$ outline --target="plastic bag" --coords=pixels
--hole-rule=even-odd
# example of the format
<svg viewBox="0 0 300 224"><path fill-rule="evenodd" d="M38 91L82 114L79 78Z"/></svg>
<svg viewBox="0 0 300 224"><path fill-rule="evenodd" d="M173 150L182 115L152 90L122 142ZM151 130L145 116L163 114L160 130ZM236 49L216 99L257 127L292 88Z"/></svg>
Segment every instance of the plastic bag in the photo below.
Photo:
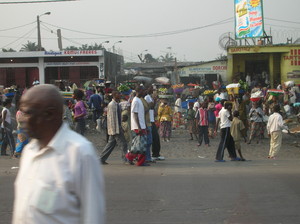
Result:
<svg viewBox="0 0 300 224"><path fill-rule="evenodd" d="M136 135L132 140L132 142L130 152L133 154L144 154L146 151L147 140L147 136L145 135Z"/></svg>

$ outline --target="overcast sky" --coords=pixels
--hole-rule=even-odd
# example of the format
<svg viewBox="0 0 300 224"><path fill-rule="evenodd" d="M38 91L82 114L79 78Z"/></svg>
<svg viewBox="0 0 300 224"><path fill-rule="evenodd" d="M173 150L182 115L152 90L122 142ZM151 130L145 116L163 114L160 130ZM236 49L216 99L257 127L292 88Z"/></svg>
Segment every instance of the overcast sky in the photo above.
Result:
<svg viewBox="0 0 300 224"><path fill-rule="evenodd" d="M1 5L0 22L0 48L11 48L18 50L28 41L37 42L36 16L50 11L52 15L45 15L40 18L41 22L42 46L47 50L58 50L56 34L57 27L61 27L63 39L63 47L99 43L107 40L111 42L103 45L107 48L111 48L114 43L121 40L123 43L118 43L114 46L122 51L126 61L138 61L137 54L145 54L147 50L156 58L169 52L175 55L179 61L195 61L212 60L225 53L219 46L219 38L222 34L234 31L234 0L187 0L183 1L175 0L81 0L73 2L53 3ZM287 37L292 36L294 41L300 34L300 0L264 0L265 31L270 32L270 25L272 25L272 33L274 37L274 42L285 42ZM179 34L166 36L126 38L116 37L105 37L100 35L126 36L150 34L182 30L210 25L231 18L226 23ZM278 20L293 21L293 23L274 21ZM8 2L14 0L0 0L0 2ZM18 26L23 26L17 29L7 30ZM99 34L99 35L83 34L85 33ZM79 32L72 32L68 30L73 30Z"/></svg>

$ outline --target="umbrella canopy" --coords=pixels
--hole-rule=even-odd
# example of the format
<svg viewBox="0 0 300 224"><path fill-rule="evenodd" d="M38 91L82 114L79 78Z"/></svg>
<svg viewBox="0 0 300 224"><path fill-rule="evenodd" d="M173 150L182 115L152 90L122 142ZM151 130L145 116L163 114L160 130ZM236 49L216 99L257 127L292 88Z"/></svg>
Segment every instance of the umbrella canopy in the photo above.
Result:
<svg viewBox="0 0 300 224"><path fill-rule="evenodd" d="M155 81L162 84L169 84L170 83L170 79L166 77L157 77L159 78L155 78Z"/></svg>
<svg viewBox="0 0 300 224"><path fill-rule="evenodd" d="M189 86L194 86L192 87L196 86L199 86L199 84L190 83L186 85Z"/></svg>
<svg viewBox="0 0 300 224"><path fill-rule="evenodd" d="M145 82L149 83L152 82L153 79L149 77L143 76L135 76L133 79L139 82Z"/></svg>
<svg viewBox="0 0 300 224"><path fill-rule="evenodd" d="M86 81L84 84L84 85L85 88L95 86L98 84L94 81L92 80L88 80L90 81Z"/></svg>

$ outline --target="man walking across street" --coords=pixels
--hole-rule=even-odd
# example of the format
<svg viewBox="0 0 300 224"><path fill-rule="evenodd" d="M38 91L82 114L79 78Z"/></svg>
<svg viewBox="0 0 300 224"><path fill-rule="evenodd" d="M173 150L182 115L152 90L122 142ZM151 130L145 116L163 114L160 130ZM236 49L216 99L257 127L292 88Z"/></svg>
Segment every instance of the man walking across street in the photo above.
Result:
<svg viewBox="0 0 300 224"><path fill-rule="evenodd" d="M280 105L276 104L273 109L274 111L274 113L269 117L267 125L267 130L270 137L270 149L268 158L273 159L275 159L275 157L278 153L281 147L282 141L282 130L284 129L288 130L287 126L284 125L282 116L280 114Z"/></svg>
<svg viewBox="0 0 300 224"><path fill-rule="evenodd" d="M125 163L127 161L126 160L125 156L127 152L128 148L127 143L124 136L123 130L121 124L121 109L118 103L120 100L120 93L117 91L113 91L112 94L113 99L112 100L108 105L107 114L107 133L109 136L108 141L102 152L100 156L101 163L105 165L108 164L106 161L115 147L118 141L119 144L122 148L122 158Z"/></svg>
<svg viewBox="0 0 300 224"><path fill-rule="evenodd" d="M221 138L216 156L216 162L225 162L225 160L223 160L225 147L227 149L230 157L232 161L237 161L241 159L237 158L235 148L235 144L232 136L231 135L230 130L232 118L231 110L232 106L231 103L225 102L224 106L219 113L220 121Z"/></svg>

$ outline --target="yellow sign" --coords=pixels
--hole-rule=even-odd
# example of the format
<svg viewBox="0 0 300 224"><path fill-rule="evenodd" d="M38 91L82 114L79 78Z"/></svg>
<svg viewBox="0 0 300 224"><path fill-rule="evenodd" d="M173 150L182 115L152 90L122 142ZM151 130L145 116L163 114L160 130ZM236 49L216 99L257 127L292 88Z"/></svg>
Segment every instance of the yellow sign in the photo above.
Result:
<svg viewBox="0 0 300 224"><path fill-rule="evenodd" d="M259 6L261 1L259 0L250 0L250 5L254 8Z"/></svg>

